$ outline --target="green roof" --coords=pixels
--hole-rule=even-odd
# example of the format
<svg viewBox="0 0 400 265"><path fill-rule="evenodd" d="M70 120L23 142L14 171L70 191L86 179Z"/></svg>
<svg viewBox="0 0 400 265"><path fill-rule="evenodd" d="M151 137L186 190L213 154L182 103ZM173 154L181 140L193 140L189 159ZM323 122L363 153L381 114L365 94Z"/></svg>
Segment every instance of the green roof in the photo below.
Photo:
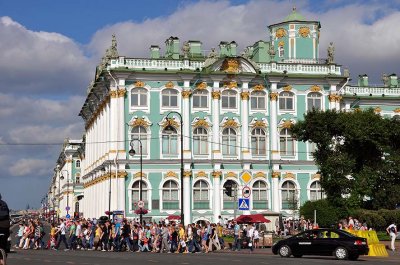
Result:
<svg viewBox="0 0 400 265"><path fill-rule="evenodd" d="M284 20L284 22L295 21L306 21L306 18L300 14L296 12L296 8L293 8L293 10L291 14L287 16Z"/></svg>

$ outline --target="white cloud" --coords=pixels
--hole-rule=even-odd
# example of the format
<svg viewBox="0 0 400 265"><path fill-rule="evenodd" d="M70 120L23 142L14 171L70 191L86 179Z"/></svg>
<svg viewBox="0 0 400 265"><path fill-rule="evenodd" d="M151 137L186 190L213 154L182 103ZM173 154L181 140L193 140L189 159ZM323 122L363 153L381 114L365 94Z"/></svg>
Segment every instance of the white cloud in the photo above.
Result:
<svg viewBox="0 0 400 265"><path fill-rule="evenodd" d="M53 163L52 162L47 160L33 159L21 159L17 161L9 168L9 173L13 176L24 176L32 174L33 175L39 175L46 174Z"/></svg>
<svg viewBox="0 0 400 265"><path fill-rule="evenodd" d="M65 94L77 93L85 89L85 84L88 84L92 75L93 65L88 58L84 56L83 52L80 46L72 40L58 33L42 32L35 32L28 29L13 20L9 17L0 17L0 34L1 38L0 43L0 73L0 91L6 91L21 92L28 93L32 95L37 94L54 93Z"/></svg>

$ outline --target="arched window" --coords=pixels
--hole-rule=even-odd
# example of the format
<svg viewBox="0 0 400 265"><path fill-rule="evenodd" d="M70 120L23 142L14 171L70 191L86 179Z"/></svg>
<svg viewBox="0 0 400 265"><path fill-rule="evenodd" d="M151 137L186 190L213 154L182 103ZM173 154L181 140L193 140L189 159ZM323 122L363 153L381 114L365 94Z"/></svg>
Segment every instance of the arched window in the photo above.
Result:
<svg viewBox="0 0 400 265"><path fill-rule="evenodd" d="M252 154L255 155L266 155L266 144L267 140L265 130L261 128L256 128L252 130L251 135L251 144Z"/></svg>
<svg viewBox="0 0 400 265"><path fill-rule="evenodd" d="M75 164L76 168L80 168L81 161L80 160L76 160Z"/></svg>
<svg viewBox="0 0 400 265"><path fill-rule="evenodd" d="M162 92L162 107L177 107L178 105L178 94L177 90L173 89L164 89Z"/></svg>
<svg viewBox="0 0 400 265"><path fill-rule="evenodd" d="M283 128L280 133L280 152L282 156L293 156L295 155L294 150L294 140L291 134L291 133L290 129L284 128Z"/></svg>
<svg viewBox="0 0 400 265"><path fill-rule="evenodd" d="M253 193L253 209L268 209L268 188L267 184L264 181L258 180L253 184L253 189L252 187Z"/></svg>
<svg viewBox="0 0 400 265"><path fill-rule="evenodd" d="M207 108L208 106L208 91L206 90L195 90L192 96L193 108Z"/></svg>
<svg viewBox="0 0 400 265"><path fill-rule="evenodd" d="M142 185L141 189L142 191L142 201L146 202L144 208L148 209L148 188L146 182L142 181L135 181L132 186L131 190L132 194L132 209L136 209L138 207L134 205L139 201L140 201L140 182Z"/></svg>
<svg viewBox="0 0 400 265"><path fill-rule="evenodd" d="M194 184L193 191L194 209L209 209L209 187L206 181L202 180L199 180Z"/></svg>
<svg viewBox="0 0 400 265"><path fill-rule="evenodd" d="M176 182L171 180L169 180L164 183L162 190L163 208L164 209L179 209L179 207L178 186Z"/></svg>
<svg viewBox="0 0 400 265"><path fill-rule="evenodd" d="M322 108L322 96L320 93L316 92L312 92L307 95L307 110L310 111L314 109L319 110L323 109Z"/></svg>
<svg viewBox="0 0 400 265"><path fill-rule="evenodd" d="M195 128L193 132L193 153L196 155L206 155L209 153L208 150L208 145L209 147L208 140L208 136L207 131L206 129L202 127L197 127L199 128Z"/></svg>
<svg viewBox="0 0 400 265"><path fill-rule="evenodd" d="M174 128L172 133L169 133L165 130L163 130L162 135L162 154L169 155L177 155L178 145L178 140L177 142L178 137L176 129Z"/></svg>
<svg viewBox="0 0 400 265"><path fill-rule="evenodd" d="M133 88L131 91L131 107L146 107L147 105L147 90L144 88Z"/></svg>
<svg viewBox="0 0 400 265"><path fill-rule="evenodd" d="M251 109L254 110L266 110L266 93L263 91L255 91L251 93Z"/></svg>
<svg viewBox="0 0 400 265"><path fill-rule="evenodd" d="M294 110L294 94L291 92L283 91L285 92L281 92L279 96L279 110L285 111Z"/></svg>
<svg viewBox="0 0 400 265"><path fill-rule="evenodd" d="M237 92L233 90L224 90L221 95L222 108L225 109L235 109L237 106L236 102L237 98Z"/></svg>
<svg viewBox="0 0 400 265"><path fill-rule="evenodd" d="M222 151L223 155L236 155L237 153L237 138L236 131L232 128L225 128L222 133Z"/></svg>
<svg viewBox="0 0 400 265"><path fill-rule="evenodd" d="M278 51L278 55L279 57L283 57L284 55L284 47L283 46L279 46Z"/></svg>
<svg viewBox="0 0 400 265"><path fill-rule="evenodd" d="M142 151L143 155L147 155L147 143L148 139L147 132L146 128L142 126L136 126L132 128L131 133L131 140L134 139L140 139L140 140L142 144ZM134 151L135 149L136 154L140 155L140 147L139 149L140 144L139 141L132 141L132 147Z"/></svg>
<svg viewBox="0 0 400 265"><path fill-rule="evenodd" d="M237 189L238 185L236 181L230 180L229 180L225 182L223 188L224 186L223 193L223 208L226 209L234 209L234 207L237 207L236 202L235 204L234 196L237 191ZM226 193L227 186L231 186L232 193L231 195L233 196L228 196Z"/></svg>
<svg viewBox="0 0 400 265"><path fill-rule="evenodd" d="M298 203L296 188L296 186L294 182L290 181L285 181L282 185L281 189L282 201L282 209L295 210L297 209Z"/></svg>
<svg viewBox="0 0 400 265"><path fill-rule="evenodd" d="M320 183L320 181L315 181L311 183L310 188L310 200L313 201L322 199L324 197L324 193Z"/></svg>

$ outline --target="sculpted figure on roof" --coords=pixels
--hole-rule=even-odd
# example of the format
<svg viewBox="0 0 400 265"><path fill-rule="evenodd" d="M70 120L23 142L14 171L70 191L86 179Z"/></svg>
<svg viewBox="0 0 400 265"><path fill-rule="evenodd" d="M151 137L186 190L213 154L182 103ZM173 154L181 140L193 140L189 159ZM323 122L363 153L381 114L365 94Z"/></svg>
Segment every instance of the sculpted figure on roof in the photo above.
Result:
<svg viewBox="0 0 400 265"><path fill-rule="evenodd" d="M328 64L334 63L334 53L335 49L333 43L334 42L330 42L330 44L327 50L328 54L327 62L330 63Z"/></svg>
<svg viewBox="0 0 400 265"><path fill-rule="evenodd" d="M215 62L217 61L218 57L218 56L217 52L216 52L214 47L213 47L208 55L203 67L207 67L211 65Z"/></svg>

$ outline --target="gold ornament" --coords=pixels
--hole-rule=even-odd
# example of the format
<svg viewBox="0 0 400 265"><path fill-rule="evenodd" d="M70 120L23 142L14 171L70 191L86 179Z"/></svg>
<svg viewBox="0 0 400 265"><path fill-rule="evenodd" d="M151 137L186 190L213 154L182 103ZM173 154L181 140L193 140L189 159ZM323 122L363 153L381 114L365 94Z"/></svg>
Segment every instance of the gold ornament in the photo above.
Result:
<svg viewBox="0 0 400 265"><path fill-rule="evenodd" d="M237 73L239 72L239 68L240 64L239 60L238 60L234 58L228 58L224 60L220 69L222 71L224 71L228 73Z"/></svg>
<svg viewBox="0 0 400 265"><path fill-rule="evenodd" d="M284 177L285 179L288 178L295 179L295 175L294 174L289 172L290 173L286 173Z"/></svg>
<svg viewBox="0 0 400 265"><path fill-rule="evenodd" d="M322 175L317 173L312 175L312 179L320 179L321 176Z"/></svg>
<svg viewBox="0 0 400 265"><path fill-rule="evenodd" d="M395 113L400 113L400 108L397 108L395 109L394 110Z"/></svg>
<svg viewBox="0 0 400 265"><path fill-rule="evenodd" d="M237 174L236 174L233 172L229 172L225 174L224 178L237 178Z"/></svg>
<svg viewBox="0 0 400 265"><path fill-rule="evenodd" d="M190 177L192 175L192 171L184 171L183 174L184 177Z"/></svg>
<svg viewBox="0 0 400 265"><path fill-rule="evenodd" d="M270 96L270 100L272 101L276 101L278 98L278 93L276 92L271 92L269 96Z"/></svg>
<svg viewBox="0 0 400 265"><path fill-rule="evenodd" d="M174 88L175 86L173 82L170 81L165 84L165 88Z"/></svg>
<svg viewBox="0 0 400 265"><path fill-rule="evenodd" d="M286 44L285 43L284 41L280 41L278 44L278 46L282 47Z"/></svg>
<svg viewBox="0 0 400 265"><path fill-rule="evenodd" d="M273 172L272 173L272 178L279 178L280 176L280 172L275 171Z"/></svg>
<svg viewBox="0 0 400 265"><path fill-rule="evenodd" d="M220 171L213 171L212 176L215 178L219 178L222 174L222 172Z"/></svg>
<svg viewBox="0 0 400 265"><path fill-rule="evenodd" d="M261 120L259 120L255 122L254 121L253 128L265 128L266 126L266 124Z"/></svg>
<svg viewBox="0 0 400 265"><path fill-rule="evenodd" d="M223 128L228 128L228 127L232 128L236 128L238 127L238 123L233 119L230 119L226 120L226 121L223 126Z"/></svg>
<svg viewBox="0 0 400 265"><path fill-rule="evenodd" d="M200 119L198 120L197 120L193 127L195 128L200 127L208 128L209 126L208 122L204 119Z"/></svg>
<svg viewBox="0 0 400 265"><path fill-rule="evenodd" d="M144 87L145 85L145 83L141 81L136 81L134 84L135 87Z"/></svg>
<svg viewBox="0 0 400 265"><path fill-rule="evenodd" d="M290 129L293 125L292 121L288 120L284 121L284 122L281 127L283 128Z"/></svg>
<svg viewBox="0 0 400 265"><path fill-rule="evenodd" d="M117 98L117 94L118 95L116 90L110 90L110 92L109 93L111 98Z"/></svg>
<svg viewBox="0 0 400 265"><path fill-rule="evenodd" d="M332 102L336 102L336 100L337 96L334 94L330 94L328 97L329 101Z"/></svg>
<svg viewBox="0 0 400 265"><path fill-rule="evenodd" d="M202 90L202 89L206 89L207 87L207 83L206 82L202 82L198 84L196 88Z"/></svg>
<svg viewBox="0 0 400 265"><path fill-rule="evenodd" d="M235 81L227 81L229 82L224 82L224 87L226 87L230 89L232 88L236 88L237 86L237 82Z"/></svg>
<svg viewBox="0 0 400 265"><path fill-rule="evenodd" d="M144 118L139 118L135 120L130 124L132 127L141 126L145 128L148 128L149 124Z"/></svg>
<svg viewBox="0 0 400 265"><path fill-rule="evenodd" d="M310 87L310 91L313 92L320 92L321 90L321 89L318 85L314 85Z"/></svg>
<svg viewBox="0 0 400 265"><path fill-rule="evenodd" d="M261 84L258 84L254 86L253 89L253 90L258 91L264 90L265 87Z"/></svg>
<svg viewBox="0 0 400 265"><path fill-rule="evenodd" d="M299 34L304 38L309 36L310 32L310 31L309 27L301 27L299 30Z"/></svg>
<svg viewBox="0 0 400 265"><path fill-rule="evenodd" d="M178 176L175 172L171 171L170 171L166 173L165 176L166 177L171 177L178 178Z"/></svg>
<svg viewBox="0 0 400 265"><path fill-rule="evenodd" d="M254 178L266 178L266 174L262 172L257 172L254 176Z"/></svg>
<svg viewBox="0 0 400 265"><path fill-rule="evenodd" d="M126 92L126 90L124 89L121 89L117 90L118 97L124 97L124 96Z"/></svg>
<svg viewBox="0 0 400 265"><path fill-rule="evenodd" d="M383 110L379 107L376 107L374 110L375 112L379 113Z"/></svg>
<svg viewBox="0 0 400 265"><path fill-rule="evenodd" d="M220 94L222 94L218 91L214 91L212 92L211 92L213 100L214 99L220 99Z"/></svg>
<svg viewBox="0 0 400 265"><path fill-rule="evenodd" d="M242 92L241 95L242 100L248 100L249 98L250 93L248 92Z"/></svg>
<svg viewBox="0 0 400 265"><path fill-rule="evenodd" d="M164 128L170 125L175 128L179 128L180 126L178 122L171 118L167 118L164 122L163 124L163 128Z"/></svg>
<svg viewBox="0 0 400 265"><path fill-rule="evenodd" d="M181 93L183 98L189 98L192 92L189 90L183 90Z"/></svg>
<svg viewBox="0 0 400 265"><path fill-rule="evenodd" d="M283 28L278 28L276 31L276 37L279 38L285 37L286 35L287 34L285 29Z"/></svg>
<svg viewBox="0 0 400 265"><path fill-rule="evenodd" d="M196 178L205 177L207 177L207 175L204 171L200 171L196 174Z"/></svg>
<svg viewBox="0 0 400 265"><path fill-rule="evenodd" d="M284 92L285 91L291 91L292 90L292 86L290 85L288 85L282 88Z"/></svg>

